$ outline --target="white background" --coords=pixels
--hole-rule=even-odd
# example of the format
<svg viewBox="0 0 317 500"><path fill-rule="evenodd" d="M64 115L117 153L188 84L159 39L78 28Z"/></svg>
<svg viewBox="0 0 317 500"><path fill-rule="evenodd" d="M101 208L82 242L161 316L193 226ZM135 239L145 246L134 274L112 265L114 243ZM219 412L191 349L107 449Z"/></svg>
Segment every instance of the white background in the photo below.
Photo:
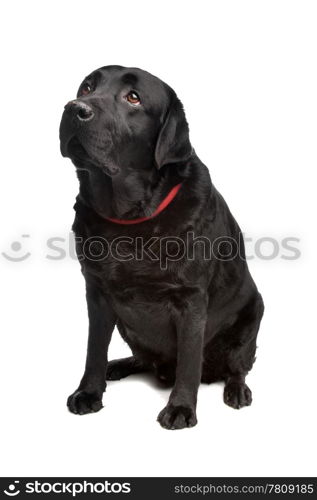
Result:
<svg viewBox="0 0 317 500"><path fill-rule="evenodd" d="M316 168L317 74L316 70L317 22L316 2L304 1L140 1L95 1L39 2L6 2L1 11L1 181L0 185L1 251L15 257L30 250L31 256L22 262L12 262L0 255L1 277L1 475L179 476L241 476L316 475L316 208ZM72 415L66 410L66 396L76 388L84 367L87 327L84 282L77 262L69 257L56 261L45 258L47 237L68 237L74 214L72 208L78 187L73 165L59 154L58 127L64 104L73 97L83 77L95 68L110 64L137 66L154 73L175 88L186 109L193 147L209 168L215 185L223 194L244 232L254 240L266 235L279 241L288 236L300 238L301 257L297 260L282 260L283 248L274 260L250 259L250 269L265 300L266 310L258 340L257 360L248 379L254 398L253 406L236 412L222 403L222 384L200 387L197 427L182 431L165 431L156 422L157 415L167 402L168 392L157 388L152 380L138 376L109 384L104 399L105 407L100 413L81 417ZM110 358L124 356L128 351L116 331L111 346ZM24 245L19 252L9 247L15 240Z"/></svg>

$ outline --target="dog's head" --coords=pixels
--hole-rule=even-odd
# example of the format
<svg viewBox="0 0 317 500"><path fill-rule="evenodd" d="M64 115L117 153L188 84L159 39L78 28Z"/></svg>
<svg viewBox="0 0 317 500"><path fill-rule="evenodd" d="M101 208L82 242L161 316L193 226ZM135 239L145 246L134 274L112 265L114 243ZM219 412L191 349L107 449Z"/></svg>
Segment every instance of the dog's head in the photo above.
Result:
<svg viewBox="0 0 317 500"><path fill-rule="evenodd" d="M125 175L134 169L160 168L165 165L184 162L190 157L192 150L189 139L188 127L182 105L175 93L169 86L149 73L136 68L126 68L119 66L107 66L93 72L85 78L79 88L76 99L69 102L65 107L60 127L61 154L70 158L78 169L101 168L108 176Z"/></svg>

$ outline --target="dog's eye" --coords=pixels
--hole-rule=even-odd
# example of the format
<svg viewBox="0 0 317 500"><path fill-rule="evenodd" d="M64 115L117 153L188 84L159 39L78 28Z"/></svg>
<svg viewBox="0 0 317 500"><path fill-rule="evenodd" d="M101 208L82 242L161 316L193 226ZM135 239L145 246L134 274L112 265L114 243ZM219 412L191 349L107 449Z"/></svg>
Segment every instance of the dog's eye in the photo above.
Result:
<svg viewBox="0 0 317 500"><path fill-rule="evenodd" d="M80 91L80 95L83 96L88 95L91 91L92 90L91 86L87 83L85 83L82 87Z"/></svg>
<svg viewBox="0 0 317 500"><path fill-rule="evenodd" d="M139 97L138 95L135 91L131 91L127 94L126 99L130 104L138 105L141 102Z"/></svg>

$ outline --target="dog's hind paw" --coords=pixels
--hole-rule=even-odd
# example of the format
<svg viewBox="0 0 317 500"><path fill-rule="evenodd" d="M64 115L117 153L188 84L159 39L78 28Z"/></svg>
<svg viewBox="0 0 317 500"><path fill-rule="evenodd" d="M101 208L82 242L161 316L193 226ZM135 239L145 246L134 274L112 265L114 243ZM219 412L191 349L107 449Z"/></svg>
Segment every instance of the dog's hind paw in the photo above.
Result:
<svg viewBox="0 0 317 500"><path fill-rule="evenodd" d="M241 383L232 381L232 382L227 383L224 389L224 402L229 406L235 409L239 409L245 406L251 405L252 401L252 393L248 386L244 383Z"/></svg>
<svg viewBox="0 0 317 500"><path fill-rule="evenodd" d="M188 427L192 427L197 424L196 411L190 407L179 405L174 405L169 403L160 413L157 419L163 428L172 430L181 429Z"/></svg>
<svg viewBox="0 0 317 500"><path fill-rule="evenodd" d="M144 372L148 370L148 367L147 367L133 356L125 358L119 359L108 362L106 372L106 380L116 381L129 376L130 375Z"/></svg>
<svg viewBox="0 0 317 500"><path fill-rule="evenodd" d="M99 394L95 393L90 393L83 390L78 390L68 397L67 404L70 412L81 415L89 413L97 412L103 407L102 402L102 398Z"/></svg>

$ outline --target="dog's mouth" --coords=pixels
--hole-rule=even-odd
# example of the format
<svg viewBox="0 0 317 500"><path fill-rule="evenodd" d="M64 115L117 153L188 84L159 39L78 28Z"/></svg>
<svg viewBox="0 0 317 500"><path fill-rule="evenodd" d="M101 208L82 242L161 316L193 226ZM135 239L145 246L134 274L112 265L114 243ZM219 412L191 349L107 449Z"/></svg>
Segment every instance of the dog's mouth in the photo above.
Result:
<svg viewBox="0 0 317 500"><path fill-rule="evenodd" d="M111 177L115 175L119 172L119 168L110 162L102 162L91 156L80 141L77 136L73 136L68 142L65 148L66 155L72 160L75 165L77 169L82 169L86 170L90 166L98 167L102 169L105 173Z"/></svg>
<svg viewBox="0 0 317 500"><path fill-rule="evenodd" d="M85 161L89 160L89 156L86 150L76 136L73 136L69 141L66 148L67 150L67 157L68 155L71 159L78 160L85 160Z"/></svg>

